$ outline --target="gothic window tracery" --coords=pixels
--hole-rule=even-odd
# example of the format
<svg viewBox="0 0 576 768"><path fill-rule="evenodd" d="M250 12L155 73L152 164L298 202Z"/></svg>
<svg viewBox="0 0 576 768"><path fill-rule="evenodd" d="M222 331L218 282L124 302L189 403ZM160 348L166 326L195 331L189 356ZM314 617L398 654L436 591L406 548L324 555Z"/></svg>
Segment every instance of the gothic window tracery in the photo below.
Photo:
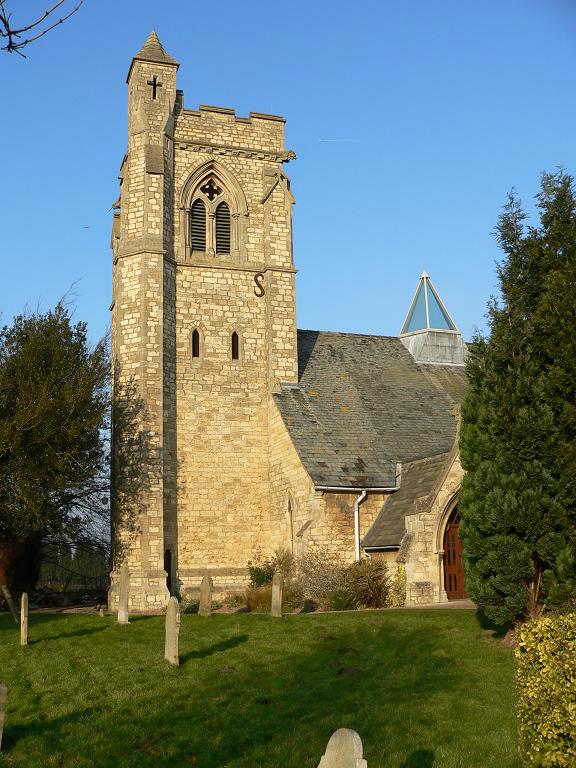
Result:
<svg viewBox="0 0 576 768"><path fill-rule="evenodd" d="M189 242L191 252L211 255L226 256L231 254L234 248L238 251L238 233L233 232L232 224L234 205L233 197L221 181L211 174L199 183L192 197L192 203L189 210Z"/></svg>

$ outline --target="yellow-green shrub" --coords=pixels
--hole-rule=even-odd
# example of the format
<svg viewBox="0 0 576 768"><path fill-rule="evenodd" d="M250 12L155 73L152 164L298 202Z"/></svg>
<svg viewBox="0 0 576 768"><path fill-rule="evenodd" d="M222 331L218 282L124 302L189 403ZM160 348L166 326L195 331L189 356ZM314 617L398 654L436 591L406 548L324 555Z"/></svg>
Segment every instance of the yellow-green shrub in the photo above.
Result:
<svg viewBox="0 0 576 768"><path fill-rule="evenodd" d="M518 713L519 743L522 756L526 764L540 768L574 768L576 764L576 613L562 616L549 616L527 623L518 630L516 654L516 679L518 690Z"/></svg>
<svg viewBox="0 0 576 768"><path fill-rule="evenodd" d="M388 607L397 608L404 607L406 600L406 589L407 581L405 565L402 563L398 563L390 592L388 603Z"/></svg>

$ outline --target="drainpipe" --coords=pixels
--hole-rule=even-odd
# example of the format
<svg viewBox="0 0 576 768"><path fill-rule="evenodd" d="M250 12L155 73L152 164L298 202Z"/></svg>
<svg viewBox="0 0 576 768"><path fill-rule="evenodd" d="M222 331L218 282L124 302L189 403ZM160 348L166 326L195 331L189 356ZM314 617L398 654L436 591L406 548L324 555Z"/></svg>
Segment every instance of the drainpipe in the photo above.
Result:
<svg viewBox="0 0 576 768"><path fill-rule="evenodd" d="M360 561L360 539L359 508L360 504L366 499L368 492L391 493L399 490L401 482L402 467L401 463L396 463L395 486L389 486L367 487L363 489L356 487L315 485L314 487L316 491L329 492L338 492L342 493L347 492L360 491L360 495L356 499L354 505L354 525L355 547L355 557L356 561Z"/></svg>
<svg viewBox="0 0 576 768"><path fill-rule="evenodd" d="M367 491L365 488L356 499L354 505L354 525L355 547L355 557L356 561L360 561L360 533L359 510L360 504L367 498Z"/></svg>

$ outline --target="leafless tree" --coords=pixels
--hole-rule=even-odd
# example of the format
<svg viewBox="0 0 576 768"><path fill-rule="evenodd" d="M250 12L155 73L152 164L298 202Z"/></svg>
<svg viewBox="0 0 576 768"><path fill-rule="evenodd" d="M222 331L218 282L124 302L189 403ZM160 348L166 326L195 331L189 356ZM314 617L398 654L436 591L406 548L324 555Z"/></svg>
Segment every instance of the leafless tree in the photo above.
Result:
<svg viewBox="0 0 576 768"><path fill-rule="evenodd" d="M0 0L0 47L0 51L15 52L24 57L21 49L43 36L68 19L79 10L84 0L79 1L73 8L57 19L54 13L68 1L66 0L58 0L54 5L47 9L36 19L28 23L17 23L12 20L12 15L8 10L6 0Z"/></svg>

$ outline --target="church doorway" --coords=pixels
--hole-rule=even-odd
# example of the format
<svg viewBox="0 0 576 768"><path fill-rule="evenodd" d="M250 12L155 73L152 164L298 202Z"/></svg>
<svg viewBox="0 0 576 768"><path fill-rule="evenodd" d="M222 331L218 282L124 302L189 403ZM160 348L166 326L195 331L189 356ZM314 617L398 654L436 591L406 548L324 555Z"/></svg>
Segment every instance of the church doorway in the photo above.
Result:
<svg viewBox="0 0 576 768"><path fill-rule="evenodd" d="M460 517L457 505L452 512L445 529L443 545L444 555L444 583L447 596L449 600L466 599L468 595L465 589L464 571L462 561L462 545L458 533Z"/></svg>

